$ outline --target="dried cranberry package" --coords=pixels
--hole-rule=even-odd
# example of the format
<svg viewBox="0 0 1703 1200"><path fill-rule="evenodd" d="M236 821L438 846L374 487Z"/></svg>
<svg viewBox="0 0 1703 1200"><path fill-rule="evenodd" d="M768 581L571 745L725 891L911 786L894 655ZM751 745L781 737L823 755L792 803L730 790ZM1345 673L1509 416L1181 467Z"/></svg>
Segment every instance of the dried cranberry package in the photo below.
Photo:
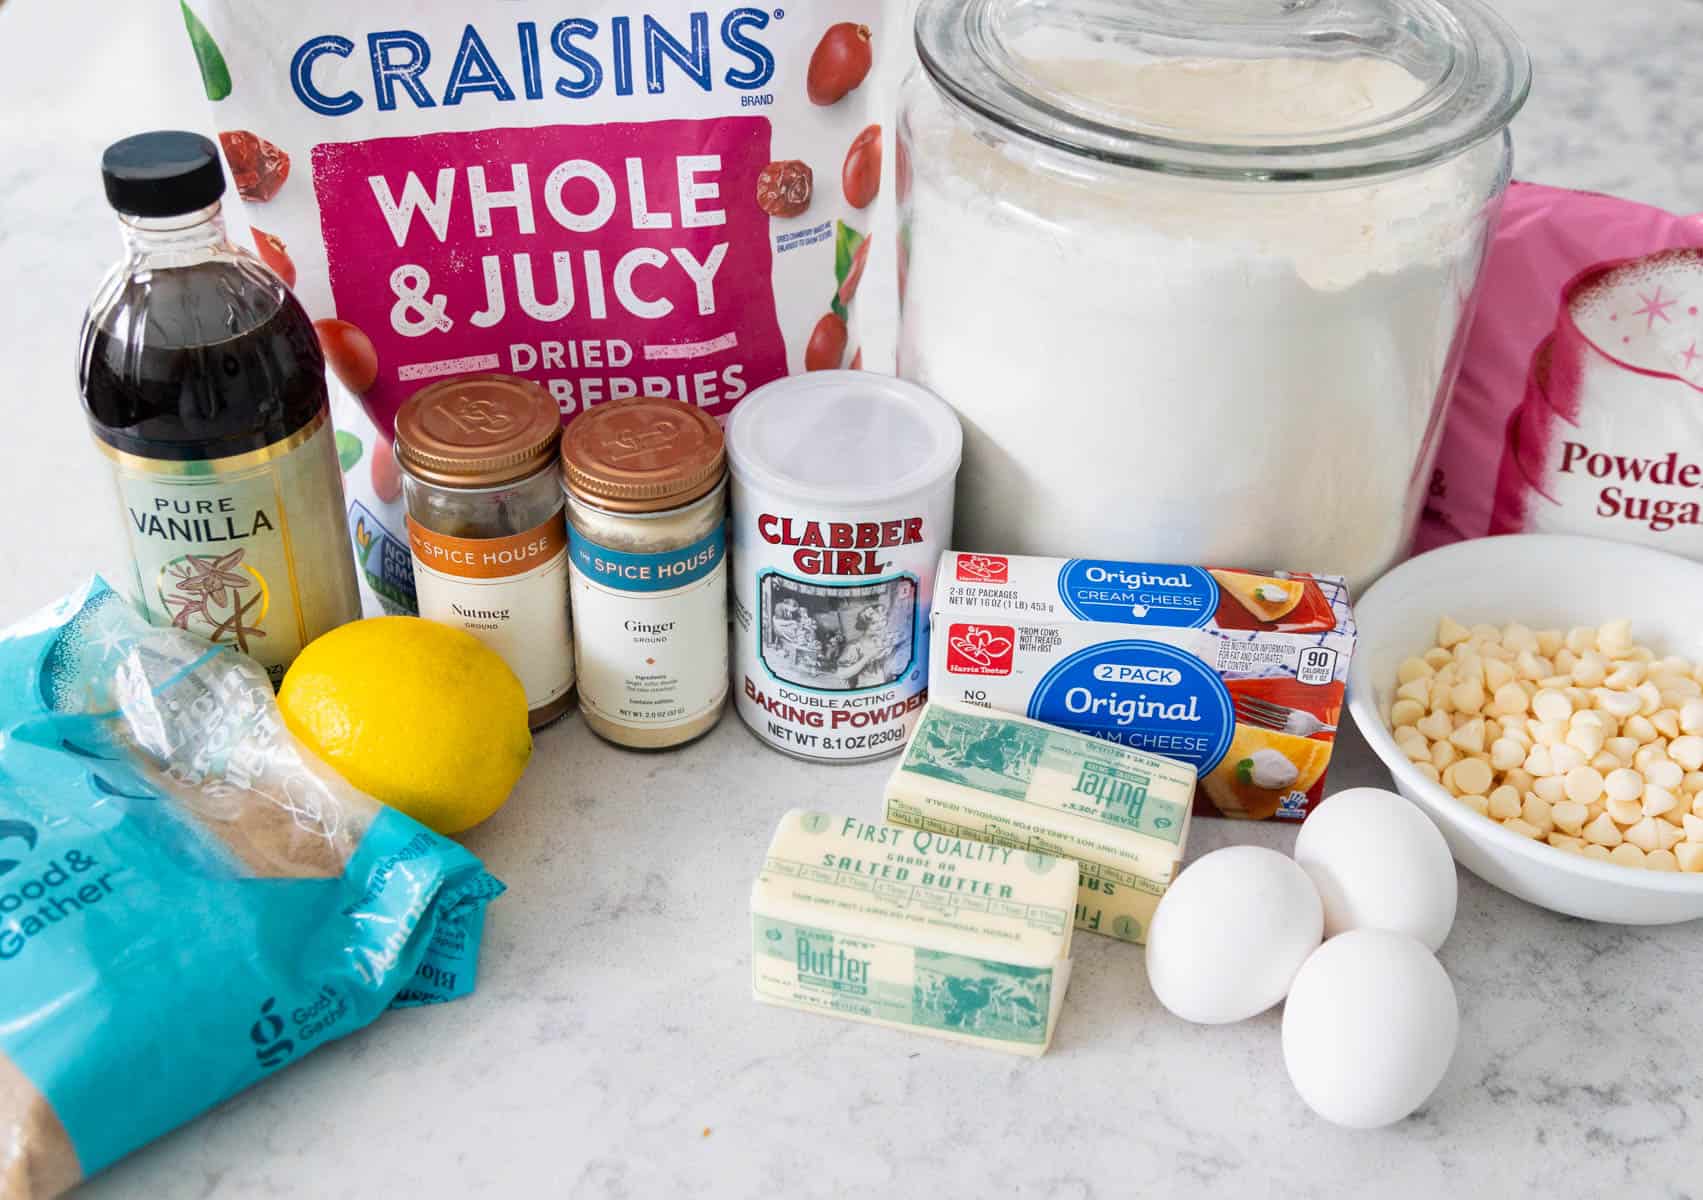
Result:
<svg viewBox="0 0 1703 1200"><path fill-rule="evenodd" d="M890 369L894 337L891 94L912 56L903 0L801 0L796 5L706 7L677 0L591 0L568 9L534 0L470 0L452 5L403 0L302 0L286 5L187 0L183 9L227 162L261 256L290 283L312 316L345 395L333 406L350 503L349 524L371 608L412 611L413 589L391 441L395 411L414 390L444 377L491 370L533 378L556 397L565 424L592 405L635 395L676 397L723 417L752 389L793 371L848 366Z"/></svg>
<svg viewBox="0 0 1703 1200"><path fill-rule="evenodd" d="M1683 216L1605 195L1515 183L1507 194L1482 279L1478 306L1453 394L1416 551L1468 537L1520 532L1571 533L1637 542L1703 559L1703 215Z"/></svg>

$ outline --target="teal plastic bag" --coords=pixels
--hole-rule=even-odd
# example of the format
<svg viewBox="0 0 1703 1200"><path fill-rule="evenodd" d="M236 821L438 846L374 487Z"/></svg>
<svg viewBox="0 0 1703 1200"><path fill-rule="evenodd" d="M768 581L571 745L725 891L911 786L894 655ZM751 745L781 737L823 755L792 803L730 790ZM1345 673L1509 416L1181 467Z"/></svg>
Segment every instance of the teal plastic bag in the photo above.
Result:
<svg viewBox="0 0 1703 1200"><path fill-rule="evenodd" d="M84 590L0 635L0 1198L51 1196L317 1047L366 1025L389 1007L449 1000L473 990L484 905L504 889L470 852L354 789L297 744L284 727L264 670L229 647L215 647L178 630L153 628L98 578Z"/></svg>

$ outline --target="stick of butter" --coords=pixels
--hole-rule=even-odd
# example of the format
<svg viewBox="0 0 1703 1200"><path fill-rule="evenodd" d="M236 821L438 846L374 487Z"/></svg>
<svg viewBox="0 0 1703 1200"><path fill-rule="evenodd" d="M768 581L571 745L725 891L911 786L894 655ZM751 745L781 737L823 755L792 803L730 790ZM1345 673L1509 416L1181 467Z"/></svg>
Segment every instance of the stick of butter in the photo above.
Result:
<svg viewBox="0 0 1703 1200"><path fill-rule="evenodd" d="M933 833L794 809L782 817L752 891L753 985L756 998L765 1003L905 1029L1031 1056L1041 1055L1050 1043L1068 981L1077 864L1068 860Z"/></svg>
<svg viewBox="0 0 1703 1200"><path fill-rule="evenodd" d="M1078 860L1081 872L1074 919L1078 927L1133 942L1144 942L1146 928L1184 853L1197 773L1191 765L1012 715L931 700L918 721L904 755L887 784L885 819L893 824Z"/></svg>

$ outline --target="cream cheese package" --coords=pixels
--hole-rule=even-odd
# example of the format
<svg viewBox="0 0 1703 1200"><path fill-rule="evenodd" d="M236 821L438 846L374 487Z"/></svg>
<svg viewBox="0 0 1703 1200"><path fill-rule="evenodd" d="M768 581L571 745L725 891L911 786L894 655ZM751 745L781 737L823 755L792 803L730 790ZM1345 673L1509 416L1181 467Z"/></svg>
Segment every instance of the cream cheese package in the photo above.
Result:
<svg viewBox="0 0 1703 1200"><path fill-rule="evenodd" d="M949 552L942 557L932 607L930 682L933 698L1019 715L1190 764L1198 772L1197 812L1246 819L1302 819L1321 798L1356 634L1346 585L1340 577L1092 559L1064 559Z"/></svg>
<svg viewBox="0 0 1703 1200"><path fill-rule="evenodd" d="M1043 1054L1051 1041L1069 977L1078 864L1070 860L923 831L795 809L783 815L752 891L752 978L755 998L764 1003L892 1027L1030 1056Z"/></svg>
<svg viewBox="0 0 1703 1200"><path fill-rule="evenodd" d="M1009 714L932 701L921 715L906 752L887 783L885 817L892 824L1079 860L1079 881L1075 911L1076 927L1133 942L1144 942L1147 926L1183 855L1196 780L1193 766Z"/></svg>

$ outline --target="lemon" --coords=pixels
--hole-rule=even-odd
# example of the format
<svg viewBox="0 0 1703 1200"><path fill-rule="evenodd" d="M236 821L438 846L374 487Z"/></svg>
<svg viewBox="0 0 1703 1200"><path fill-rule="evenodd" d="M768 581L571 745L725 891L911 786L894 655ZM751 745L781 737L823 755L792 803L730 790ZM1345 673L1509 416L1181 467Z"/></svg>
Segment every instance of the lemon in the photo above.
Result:
<svg viewBox="0 0 1703 1200"><path fill-rule="evenodd" d="M524 687L502 658L465 631L417 617L385 616L346 624L316 639L301 652L285 675L278 697L286 727L352 784L442 834L460 832L486 819L504 803L526 767L532 748Z"/></svg>

